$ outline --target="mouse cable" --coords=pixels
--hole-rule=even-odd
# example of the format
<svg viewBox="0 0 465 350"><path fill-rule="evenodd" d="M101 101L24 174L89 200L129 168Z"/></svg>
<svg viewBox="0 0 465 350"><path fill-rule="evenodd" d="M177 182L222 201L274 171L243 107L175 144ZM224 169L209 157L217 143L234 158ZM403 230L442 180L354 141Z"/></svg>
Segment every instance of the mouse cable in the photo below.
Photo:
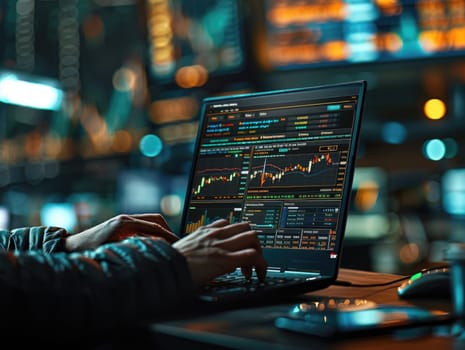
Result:
<svg viewBox="0 0 465 350"><path fill-rule="evenodd" d="M334 285L352 287L369 287L388 286L411 278L413 276L411 275L406 275L408 276L403 276L397 279L387 282L377 283L367 284L363 284L353 283L349 281L341 280L337 280L332 284ZM450 265L441 265L439 266L435 266L428 268L427 268L420 270L420 273L422 273L438 269L442 269L450 267Z"/></svg>
<svg viewBox="0 0 465 350"><path fill-rule="evenodd" d="M351 287L371 287L386 286L400 282L410 278L410 276L406 276L387 282L380 283L364 284L353 283L349 281L341 280L336 280L333 284L333 285Z"/></svg>

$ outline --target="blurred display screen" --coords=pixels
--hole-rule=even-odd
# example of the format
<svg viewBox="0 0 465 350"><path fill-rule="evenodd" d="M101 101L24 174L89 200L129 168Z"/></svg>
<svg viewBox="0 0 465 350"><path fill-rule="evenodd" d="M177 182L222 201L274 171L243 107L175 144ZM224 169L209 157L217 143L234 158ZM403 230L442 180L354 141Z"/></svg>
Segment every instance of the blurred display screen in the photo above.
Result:
<svg viewBox="0 0 465 350"><path fill-rule="evenodd" d="M161 198L163 193L164 180L157 172L141 169L128 169L130 170L121 171L118 176L117 187L117 194L119 209L121 212L133 214L136 213L159 211Z"/></svg>
<svg viewBox="0 0 465 350"><path fill-rule="evenodd" d="M465 216L465 169L452 169L445 172L442 179L443 201L443 205L444 209L448 214L460 216Z"/></svg>
<svg viewBox="0 0 465 350"><path fill-rule="evenodd" d="M73 231L76 227L77 223L77 218L75 210L73 204L68 202L51 202L43 205L40 211L41 224L45 226L56 226L64 228L69 231Z"/></svg>
<svg viewBox="0 0 465 350"><path fill-rule="evenodd" d="M267 61L263 63L276 69L286 69L312 65L329 65L339 63L351 63L392 61L465 54L465 1L461 0L300 0L264 0L266 52L265 56Z"/></svg>
<svg viewBox="0 0 465 350"><path fill-rule="evenodd" d="M387 205L388 196L387 191L387 175L382 168L374 167L357 167L354 173L354 177L352 187L350 210L350 214L347 221L346 233L345 234L347 238L372 239L382 237L387 234L389 226L389 219L387 215L388 210Z"/></svg>
<svg viewBox="0 0 465 350"><path fill-rule="evenodd" d="M0 207L0 229L8 229L9 227L9 211L7 207L1 206Z"/></svg>
<svg viewBox="0 0 465 350"><path fill-rule="evenodd" d="M242 66L244 59L243 54L242 31L240 25L240 19L239 2L235 0L199 0L195 1L181 0L146 0L150 65L152 77L168 81L182 79L181 86L189 87L202 85L200 80L205 80L208 74L227 73L239 70Z"/></svg>
<svg viewBox="0 0 465 350"><path fill-rule="evenodd" d="M375 167L356 167L354 174L354 178L352 188L351 205L350 207L351 213L364 214L373 214L386 213L387 208L387 176L383 169Z"/></svg>

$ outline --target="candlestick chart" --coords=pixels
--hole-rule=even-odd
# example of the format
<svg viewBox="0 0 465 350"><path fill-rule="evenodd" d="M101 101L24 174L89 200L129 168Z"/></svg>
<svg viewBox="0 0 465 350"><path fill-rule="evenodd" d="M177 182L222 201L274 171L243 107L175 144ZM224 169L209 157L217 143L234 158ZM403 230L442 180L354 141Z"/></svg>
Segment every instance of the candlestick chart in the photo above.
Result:
<svg viewBox="0 0 465 350"><path fill-rule="evenodd" d="M254 159L251 165L251 170L249 176L249 188L258 188L289 187L287 186L298 187L331 186L336 183L340 156L339 152L331 152L329 153L320 153L276 156L257 158Z"/></svg>
<svg viewBox="0 0 465 350"><path fill-rule="evenodd" d="M239 192L242 160L239 158L207 158L200 160L196 173L192 194L194 196L218 196L220 193L222 197L237 196Z"/></svg>

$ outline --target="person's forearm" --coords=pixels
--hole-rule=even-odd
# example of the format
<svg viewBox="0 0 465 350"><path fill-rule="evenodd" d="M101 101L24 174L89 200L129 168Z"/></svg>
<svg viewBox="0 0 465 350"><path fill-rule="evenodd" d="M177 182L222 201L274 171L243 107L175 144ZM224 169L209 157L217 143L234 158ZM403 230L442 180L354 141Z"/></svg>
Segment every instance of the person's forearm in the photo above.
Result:
<svg viewBox="0 0 465 350"><path fill-rule="evenodd" d="M122 242L103 245L94 251L87 251L83 253L68 253L44 254L36 252L27 254L0 253L0 308L12 314L1 313L4 318L10 320L14 319L21 323L21 320L56 322L62 325L92 327L90 328L107 327L157 317L170 308L192 295L193 288L190 275L184 257L162 240L143 238L131 238Z"/></svg>

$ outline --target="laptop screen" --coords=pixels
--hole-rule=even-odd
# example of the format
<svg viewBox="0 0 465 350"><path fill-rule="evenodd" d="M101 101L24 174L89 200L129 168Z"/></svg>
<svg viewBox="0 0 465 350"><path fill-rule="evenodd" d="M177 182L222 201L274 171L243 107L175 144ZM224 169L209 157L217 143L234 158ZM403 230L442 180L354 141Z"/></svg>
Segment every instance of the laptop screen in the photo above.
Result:
<svg viewBox="0 0 465 350"><path fill-rule="evenodd" d="M222 217L233 222L247 221L258 234L264 254L270 268L289 271L305 271L332 275L338 266L347 215L364 94L367 84L363 81L339 84L208 98L204 99L201 118L181 229L187 234Z"/></svg>

